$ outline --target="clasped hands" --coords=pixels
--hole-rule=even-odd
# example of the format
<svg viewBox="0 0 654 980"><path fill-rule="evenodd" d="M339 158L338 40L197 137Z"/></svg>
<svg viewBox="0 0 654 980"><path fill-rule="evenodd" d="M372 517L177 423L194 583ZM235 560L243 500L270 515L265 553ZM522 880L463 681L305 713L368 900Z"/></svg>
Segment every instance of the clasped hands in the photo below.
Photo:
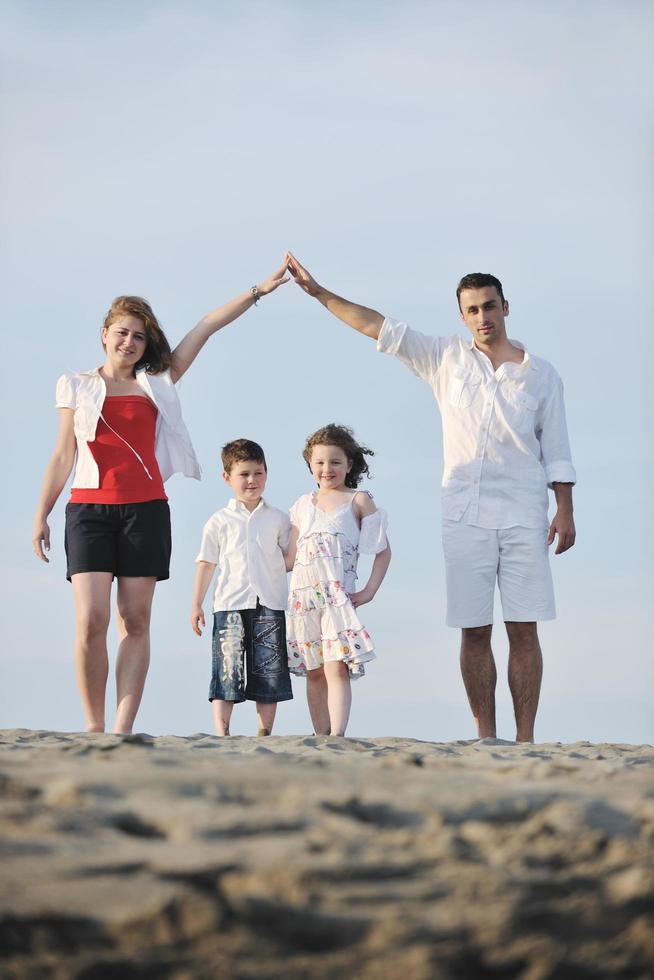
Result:
<svg viewBox="0 0 654 980"><path fill-rule="evenodd" d="M257 288L261 296L269 294L281 285L289 281L290 276L306 292L312 296L316 296L320 289L317 283L310 274L289 251L285 255L283 264L267 279L262 282Z"/></svg>

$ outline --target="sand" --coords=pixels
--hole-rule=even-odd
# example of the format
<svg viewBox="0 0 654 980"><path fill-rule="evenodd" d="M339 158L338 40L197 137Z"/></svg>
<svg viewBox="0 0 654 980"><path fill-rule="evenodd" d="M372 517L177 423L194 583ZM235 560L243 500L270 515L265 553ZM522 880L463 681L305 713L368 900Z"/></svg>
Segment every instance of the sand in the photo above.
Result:
<svg viewBox="0 0 654 980"><path fill-rule="evenodd" d="M545 978L652 977L654 962L654 747L580 743L519 745L499 741L428 743L409 739L249 738L118 736L8 730L0 732L2 886L0 894L0 974L5 978L98 980L142 978L355 978L361 980L437 980L441 978Z"/></svg>

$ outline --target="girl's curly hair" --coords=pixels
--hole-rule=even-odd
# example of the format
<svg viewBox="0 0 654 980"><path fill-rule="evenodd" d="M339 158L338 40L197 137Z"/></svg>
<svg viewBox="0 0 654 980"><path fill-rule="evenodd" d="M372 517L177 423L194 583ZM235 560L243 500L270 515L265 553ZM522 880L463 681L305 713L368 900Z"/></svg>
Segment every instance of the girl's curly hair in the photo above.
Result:
<svg viewBox="0 0 654 980"><path fill-rule="evenodd" d="M364 476L370 477L369 466L364 456L374 456L374 451L367 447L359 445L355 440L353 430L345 426L330 423L313 433L307 438L303 452L303 457L310 468L313 447L320 445L337 446L342 449L351 465L351 469L346 476L344 485L355 490Z"/></svg>

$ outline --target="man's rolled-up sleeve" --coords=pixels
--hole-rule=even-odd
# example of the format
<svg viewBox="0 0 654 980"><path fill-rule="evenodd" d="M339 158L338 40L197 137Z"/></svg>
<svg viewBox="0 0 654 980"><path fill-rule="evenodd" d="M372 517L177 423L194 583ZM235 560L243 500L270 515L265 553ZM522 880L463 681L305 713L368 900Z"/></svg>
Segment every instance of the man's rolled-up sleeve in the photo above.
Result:
<svg viewBox="0 0 654 980"><path fill-rule="evenodd" d="M440 366L444 345L444 338L425 335L409 327L406 323L390 318L385 318L377 342L378 352L386 353L396 357L416 375L431 384Z"/></svg>
<svg viewBox="0 0 654 980"><path fill-rule="evenodd" d="M563 385L560 379L557 375L554 380L553 389L543 411L541 422L540 440L542 459L549 488L555 483L576 484L576 473L572 462L567 427L564 404Z"/></svg>

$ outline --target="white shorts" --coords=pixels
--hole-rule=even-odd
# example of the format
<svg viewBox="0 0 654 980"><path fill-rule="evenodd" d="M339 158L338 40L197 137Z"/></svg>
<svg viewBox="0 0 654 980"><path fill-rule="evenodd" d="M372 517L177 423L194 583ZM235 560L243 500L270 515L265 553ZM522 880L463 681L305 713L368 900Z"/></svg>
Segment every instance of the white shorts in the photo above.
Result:
<svg viewBox="0 0 654 980"><path fill-rule="evenodd" d="M461 628L470 628L492 624L495 584L499 585L504 622L531 622L554 619L556 615L547 541L548 528L535 529L518 526L494 530L444 519L442 536L445 561L447 593L447 626Z"/></svg>

